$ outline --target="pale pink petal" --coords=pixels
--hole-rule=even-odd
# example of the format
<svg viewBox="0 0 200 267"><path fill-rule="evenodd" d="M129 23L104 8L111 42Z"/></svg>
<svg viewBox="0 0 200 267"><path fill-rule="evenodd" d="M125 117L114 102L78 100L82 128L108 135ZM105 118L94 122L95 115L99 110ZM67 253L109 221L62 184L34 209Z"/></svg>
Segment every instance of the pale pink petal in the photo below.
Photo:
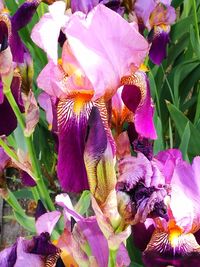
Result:
<svg viewBox="0 0 200 267"><path fill-rule="evenodd" d="M130 73L130 67L133 66L139 67L148 51L148 43L138 31L119 15L105 6L100 4L90 12L87 16L78 11L71 16L69 23L64 31L68 39L71 48L76 58L95 89L95 99L96 99L104 95L108 98L112 96L120 85L121 77Z"/></svg>
<svg viewBox="0 0 200 267"><path fill-rule="evenodd" d="M57 63L58 55L57 56L58 44L58 39L60 32L61 27L64 26L67 20L67 16L64 15L66 4L62 1L58 1L51 5L49 8L50 13L46 13L34 27L32 31L31 36L32 40L41 48L45 51L50 59L52 59L55 64Z"/></svg>
<svg viewBox="0 0 200 267"><path fill-rule="evenodd" d="M42 215L38 218L36 222L36 226L37 234L39 235L44 232L48 232L51 235L52 232L61 215L62 214L58 211L51 211L53 212L48 212Z"/></svg>
<svg viewBox="0 0 200 267"><path fill-rule="evenodd" d="M50 95L55 97L60 98L65 96L64 90L62 84L63 74L60 68L50 60L40 73L37 79L38 87L42 88L46 93Z"/></svg>
<svg viewBox="0 0 200 267"><path fill-rule="evenodd" d="M199 222L200 199L200 194L199 181L195 171L199 169L199 157L194 160L193 166L186 162L179 162L175 168L173 176L171 182L171 187L172 189L170 206L174 217L178 225L183 228L185 232L189 232L191 230L193 222L195 222L196 218Z"/></svg>

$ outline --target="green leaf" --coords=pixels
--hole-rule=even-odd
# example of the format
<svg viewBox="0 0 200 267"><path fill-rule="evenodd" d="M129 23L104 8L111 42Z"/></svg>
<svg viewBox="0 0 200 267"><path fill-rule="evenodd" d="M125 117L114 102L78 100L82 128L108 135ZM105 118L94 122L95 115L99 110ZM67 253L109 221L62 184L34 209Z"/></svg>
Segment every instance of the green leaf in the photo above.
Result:
<svg viewBox="0 0 200 267"><path fill-rule="evenodd" d="M189 161L187 153L188 149L189 142L190 138L190 129L189 122L187 122L187 123L182 136L181 143L179 147L180 151L181 150L183 157L183 159Z"/></svg>
<svg viewBox="0 0 200 267"><path fill-rule="evenodd" d="M154 117L154 122L157 133L158 138L154 141L154 147L153 145L154 154L157 154L159 151L164 150L163 134L162 131L162 124L160 119L157 115L156 113Z"/></svg>
<svg viewBox="0 0 200 267"><path fill-rule="evenodd" d="M127 239L126 247L128 251L129 255L130 258L132 263L134 262L135 263L139 264L139 267L141 263L142 265L142 255L141 251L137 248L135 247L132 235Z"/></svg>
<svg viewBox="0 0 200 267"><path fill-rule="evenodd" d="M82 215L86 214L90 205L91 197L90 191L86 190L82 193L82 194L77 204L76 203L75 209L78 213Z"/></svg>
<svg viewBox="0 0 200 267"><path fill-rule="evenodd" d="M190 39L193 49L193 50L198 58L200 58L200 47L198 41L196 37L195 32L193 25L190 25Z"/></svg>
<svg viewBox="0 0 200 267"><path fill-rule="evenodd" d="M181 139L183 138L183 134L186 127L187 123L189 123L190 129L190 138L188 146L188 154L191 154L188 156L195 156L199 154L200 148L200 134L199 130L195 128L195 127L189 119L179 110L173 105L169 102L167 102L167 106L171 117L173 120L175 124L175 126Z"/></svg>
<svg viewBox="0 0 200 267"><path fill-rule="evenodd" d="M130 262L132 263L128 266L131 267L143 267L143 265L141 265L135 262Z"/></svg>
<svg viewBox="0 0 200 267"><path fill-rule="evenodd" d="M13 210L13 211L15 218L20 225L21 225L27 230L32 233L36 233L35 224L35 219L33 217L25 216L27 215L23 216L19 213L18 212Z"/></svg>
<svg viewBox="0 0 200 267"><path fill-rule="evenodd" d="M31 191L26 188L25 188L18 190L13 192L13 193L17 199L21 199L24 198L29 199L33 199L33 196Z"/></svg>

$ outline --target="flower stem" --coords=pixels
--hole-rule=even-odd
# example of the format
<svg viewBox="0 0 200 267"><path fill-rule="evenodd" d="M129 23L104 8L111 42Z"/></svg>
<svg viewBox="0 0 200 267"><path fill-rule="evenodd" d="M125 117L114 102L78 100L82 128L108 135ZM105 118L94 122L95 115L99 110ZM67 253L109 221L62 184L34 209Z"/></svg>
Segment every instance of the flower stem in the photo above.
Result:
<svg viewBox="0 0 200 267"><path fill-rule="evenodd" d="M119 250L114 250L110 249L109 252L109 256L108 267L115 267L116 265L116 261L117 251Z"/></svg>
<svg viewBox="0 0 200 267"><path fill-rule="evenodd" d="M32 136L28 137L25 137L25 139L29 154L31 162L33 169L33 173L34 173L37 184L34 194L36 197L36 190L38 190L41 198L44 199L46 205L49 210L55 210L54 204L53 203L49 195L48 191L44 182L38 160L36 156L35 150L32 141ZM4 93L15 114L20 125L23 131L24 131L25 127L25 124L24 119L14 98L12 93L10 89L6 88L6 90L4 90ZM38 191L37 194L38 196Z"/></svg>

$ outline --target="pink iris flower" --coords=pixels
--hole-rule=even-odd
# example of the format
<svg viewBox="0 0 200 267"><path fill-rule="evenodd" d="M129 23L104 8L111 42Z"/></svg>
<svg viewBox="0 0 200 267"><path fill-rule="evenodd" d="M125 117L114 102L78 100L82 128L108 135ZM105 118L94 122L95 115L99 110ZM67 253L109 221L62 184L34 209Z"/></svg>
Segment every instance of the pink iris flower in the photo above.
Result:
<svg viewBox="0 0 200 267"><path fill-rule="evenodd" d="M62 188L68 191L79 192L89 187L83 157L88 118L93 106L97 106L99 110L110 140L112 139L110 131L107 122L107 112L105 102L109 101L121 85L121 79L125 76L132 75L142 62L148 51L148 44L135 28L119 15L113 11L101 4L97 6L86 15L81 12L76 12L69 17L65 13L65 3L58 1L48 8L50 13L45 14L40 21L34 28L32 34L32 38L36 44L46 51L48 58L48 63L41 72L38 78L38 86L51 96L58 98L57 112L58 118L58 134L59 140L58 163L58 175ZM58 40L61 29L66 36L67 40L63 45L61 60L58 60Z"/></svg>

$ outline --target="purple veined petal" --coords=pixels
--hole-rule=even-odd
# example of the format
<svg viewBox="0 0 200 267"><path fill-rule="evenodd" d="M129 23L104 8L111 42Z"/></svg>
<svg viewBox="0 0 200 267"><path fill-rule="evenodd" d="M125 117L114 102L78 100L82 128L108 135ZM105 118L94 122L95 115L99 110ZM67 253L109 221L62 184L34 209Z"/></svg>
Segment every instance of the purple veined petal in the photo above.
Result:
<svg viewBox="0 0 200 267"><path fill-rule="evenodd" d="M12 246L5 249L0 252L0 266L5 267L10 267L15 266L15 264L17 257L17 241L16 243L12 245Z"/></svg>
<svg viewBox="0 0 200 267"><path fill-rule="evenodd" d="M114 94L120 85L121 77L130 73L132 65L139 67L143 60L148 50L148 45L143 37L138 32L135 28L115 12L101 4L100 4L85 16L85 15L80 12L76 12L71 16L68 24L64 31L68 39L69 44L77 60L80 64L85 74L88 78L95 89L94 101L95 100L103 96L107 99L110 99ZM106 42L106 48L104 45Z"/></svg>
<svg viewBox="0 0 200 267"><path fill-rule="evenodd" d="M21 173L21 177L23 185L30 187L32 187L36 186L36 183L33 179L27 172L23 171Z"/></svg>
<svg viewBox="0 0 200 267"><path fill-rule="evenodd" d="M31 36L32 40L41 48L45 51L50 59L53 60L54 64L57 64L58 54L58 40L60 33L61 27L64 26L68 19L64 14L66 6L65 2L59 1L58 1L49 6L49 12L51 13L46 13L34 27L32 31ZM49 35L49 32L51 32L51 35Z"/></svg>
<svg viewBox="0 0 200 267"><path fill-rule="evenodd" d="M142 251L144 251L146 248L148 244L155 229L155 225L153 220L148 218L144 223L139 223L133 226L132 227L132 234L135 246Z"/></svg>
<svg viewBox="0 0 200 267"><path fill-rule="evenodd" d="M157 138L157 136L153 121L153 107L151 101L149 81L148 80L146 74L140 71L137 71L134 75L130 77L131 79L124 77L122 81L123 84L125 84L122 93L122 99L125 105L134 113L135 113L134 120L135 128L137 133L141 136L146 138L155 139Z"/></svg>
<svg viewBox="0 0 200 267"><path fill-rule="evenodd" d="M75 11L80 11L86 14L97 5L98 5L100 1L98 0L71 0L71 7L72 13L77 12Z"/></svg>
<svg viewBox="0 0 200 267"><path fill-rule="evenodd" d="M159 230L155 230L149 243L146 249L143 253L143 261L146 267L161 266L166 266L171 265L179 267L186 266L191 266L187 263L193 263L197 262L197 258L199 261L200 255L199 246L193 234L182 234L176 237L174 244L172 246L168 233Z"/></svg>
<svg viewBox="0 0 200 267"><path fill-rule="evenodd" d="M52 232L61 215L62 214L58 211L51 211L53 212L48 212L44 214L43 214L38 218L36 222L36 226L37 234L39 235L43 233L43 232L47 232L51 235Z"/></svg>
<svg viewBox="0 0 200 267"><path fill-rule="evenodd" d="M154 64L160 65L162 62L166 57L166 53L167 45L169 42L169 34L170 26L166 26L167 30L163 30L163 28L159 26L155 26L151 33L149 33L153 35L150 38L152 41L151 47L149 52L149 56L151 60Z"/></svg>
<svg viewBox="0 0 200 267"><path fill-rule="evenodd" d="M85 140L87 132L87 128L88 118L92 107L92 103L88 102L82 106L79 114L76 113L76 100L72 99L64 99L59 101L58 106L58 132L59 143L58 160L58 164L57 168L58 176L61 186L65 191L68 191L78 193L89 188L85 166L83 156L85 145Z"/></svg>

